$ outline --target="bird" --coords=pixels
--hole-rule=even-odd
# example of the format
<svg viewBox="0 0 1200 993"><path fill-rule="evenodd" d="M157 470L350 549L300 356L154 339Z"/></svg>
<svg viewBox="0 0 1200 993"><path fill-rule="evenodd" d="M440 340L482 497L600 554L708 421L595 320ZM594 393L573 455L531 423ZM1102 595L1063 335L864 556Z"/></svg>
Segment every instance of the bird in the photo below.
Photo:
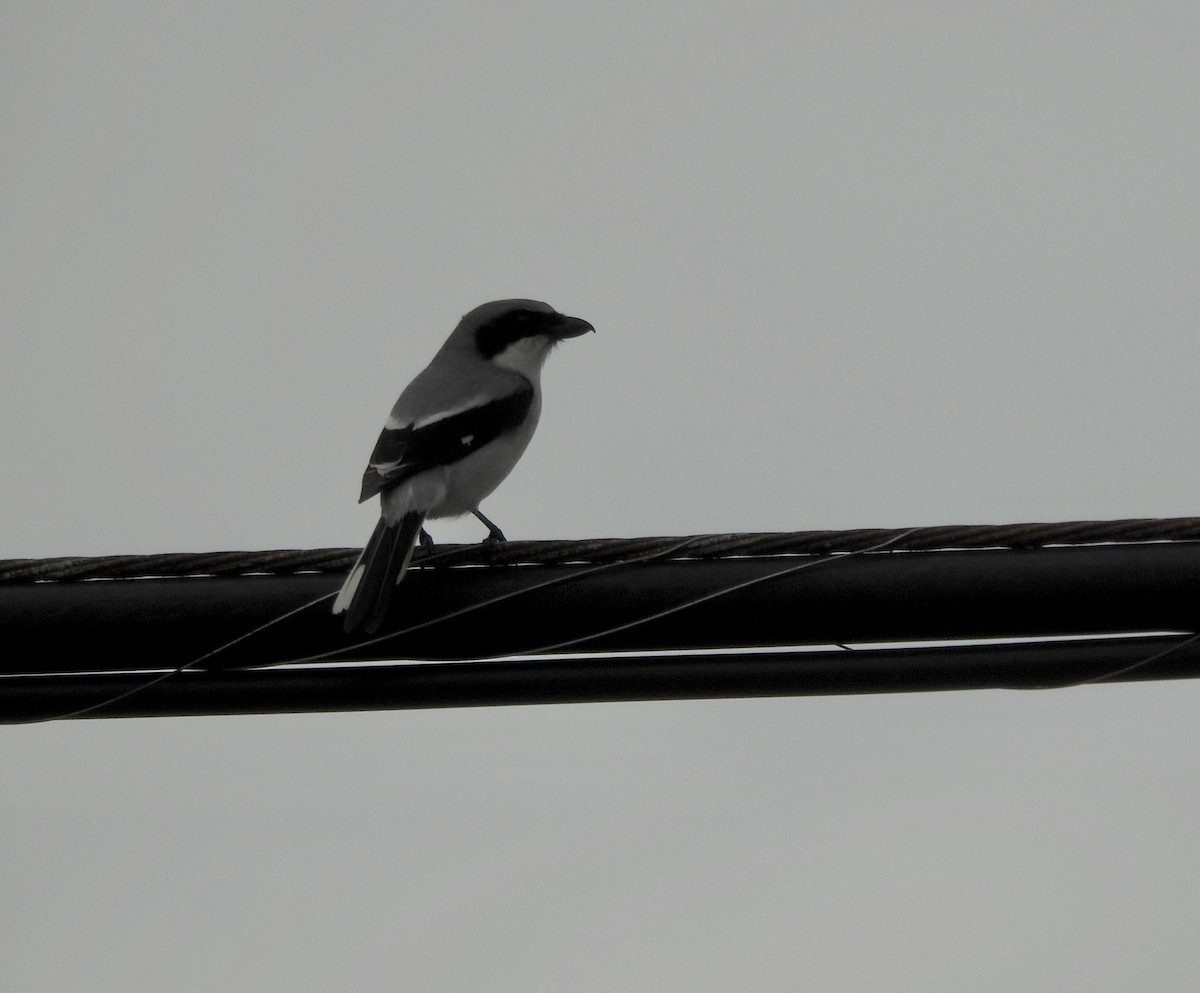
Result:
<svg viewBox="0 0 1200 993"><path fill-rule="evenodd" d="M376 632L386 617L392 592L405 575L417 540L429 541L424 529L425 520L473 514L490 530L486 541L505 541L502 531L479 510L479 505L509 475L533 437L541 411L540 373L547 355L559 342L596 330L588 321L562 314L546 303L529 299L508 299L486 302L465 314L431 361L403 390L388 417L363 474L359 503L380 495L381 516L370 539L347 576L331 610L342 615L344 632Z"/></svg>

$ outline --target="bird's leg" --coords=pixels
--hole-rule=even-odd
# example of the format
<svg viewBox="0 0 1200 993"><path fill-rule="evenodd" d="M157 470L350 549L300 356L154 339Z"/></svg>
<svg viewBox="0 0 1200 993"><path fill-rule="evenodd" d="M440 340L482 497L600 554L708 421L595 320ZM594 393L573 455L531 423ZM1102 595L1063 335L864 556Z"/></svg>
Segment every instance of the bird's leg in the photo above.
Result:
<svg viewBox="0 0 1200 993"><path fill-rule="evenodd" d="M502 531L489 519L476 508L472 512L475 517L488 528L489 534L483 543L488 544L498 542L506 542L507 540Z"/></svg>
<svg viewBox="0 0 1200 993"><path fill-rule="evenodd" d="M432 553L435 547L435 543L427 530L422 527L420 531L419 539L422 549L427 555Z"/></svg>

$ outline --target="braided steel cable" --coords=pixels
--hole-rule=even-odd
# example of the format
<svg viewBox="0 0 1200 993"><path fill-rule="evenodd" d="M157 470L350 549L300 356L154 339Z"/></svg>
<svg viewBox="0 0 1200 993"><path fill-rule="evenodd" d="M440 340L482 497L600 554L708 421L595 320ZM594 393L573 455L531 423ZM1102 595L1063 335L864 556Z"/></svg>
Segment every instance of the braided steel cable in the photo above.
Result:
<svg viewBox="0 0 1200 993"><path fill-rule="evenodd" d="M1200 517L1164 519L1142 519L882 529L716 534L692 536L673 558L714 560L728 558L849 553L886 543L890 551L911 551L1022 548L1120 543L1200 541ZM360 552L357 548L211 552L0 560L0 583L11 584L156 577L327 574L346 572ZM537 564L548 565L613 563L669 553L683 538L662 537L516 541L462 545L438 545L433 553L438 567ZM430 555L418 548L413 561L417 568Z"/></svg>

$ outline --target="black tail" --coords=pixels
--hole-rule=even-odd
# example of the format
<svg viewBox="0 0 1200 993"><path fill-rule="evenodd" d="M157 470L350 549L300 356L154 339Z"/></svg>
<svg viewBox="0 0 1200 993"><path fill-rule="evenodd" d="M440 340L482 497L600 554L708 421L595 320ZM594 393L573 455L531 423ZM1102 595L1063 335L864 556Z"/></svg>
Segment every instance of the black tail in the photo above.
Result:
<svg viewBox="0 0 1200 993"><path fill-rule="evenodd" d="M389 525L381 518L365 548L349 574L333 606L333 613L345 612L344 629L348 634L361 626L367 634L374 634L385 620L392 591L407 570L414 546L423 525L425 513L409 512L395 525Z"/></svg>

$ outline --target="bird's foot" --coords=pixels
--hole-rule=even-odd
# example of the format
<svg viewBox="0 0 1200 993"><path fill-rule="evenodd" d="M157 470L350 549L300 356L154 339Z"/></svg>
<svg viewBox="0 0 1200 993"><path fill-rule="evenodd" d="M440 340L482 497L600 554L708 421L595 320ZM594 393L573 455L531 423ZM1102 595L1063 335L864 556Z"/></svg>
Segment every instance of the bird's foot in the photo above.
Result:
<svg viewBox="0 0 1200 993"><path fill-rule="evenodd" d="M483 544L493 544L499 542L506 542L507 540L501 529L477 509L472 512L475 517L488 528L489 533L488 537L484 540Z"/></svg>

